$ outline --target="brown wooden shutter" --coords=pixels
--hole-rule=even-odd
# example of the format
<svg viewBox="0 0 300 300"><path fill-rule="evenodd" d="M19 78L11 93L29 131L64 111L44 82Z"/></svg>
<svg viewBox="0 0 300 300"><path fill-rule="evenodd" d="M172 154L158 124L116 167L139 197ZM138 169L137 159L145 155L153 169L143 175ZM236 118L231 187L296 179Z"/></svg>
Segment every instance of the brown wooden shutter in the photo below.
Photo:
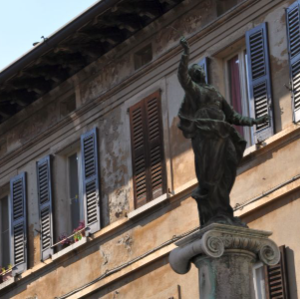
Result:
<svg viewBox="0 0 300 300"><path fill-rule="evenodd" d="M293 117L293 121L296 122L300 121L300 18L299 14L300 6L300 0L294 2L291 6L287 8L286 13L287 33L288 37L287 40L288 42L289 56L290 76L292 92L292 103Z"/></svg>
<svg viewBox="0 0 300 300"><path fill-rule="evenodd" d="M200 66L204 69L205 73L205 79L207 85L208 83L208 59L209 58L205 57L197 64Z"/></svg>
<svg viewBox="0 0 300 300"><path fill-rule="evenodd" d="M27 211L26 207L27 203L26 198L26 178L25 173L23 173L11 179L10 183L10 187L11 223L11 257L13 268L13 275L22 273L23 271L27 270Z"/></svg>
<svg viewBox="0 0 300 300"><path fill-rule="evenodd" d="M41 233L41 260L43 261L48 258L53 254L53 247L52 249L53 241L53 233L52 210L52 196L51 173L51 161L50 156L48 156L37 162L37 180L38 194L40 215Z"/></svg>
<svg viewBox="0 0 300 300"><path fill-rule="evenodd" d="M131 133L132 151L133 173L134 192L135 202L135 206L138 207L159 196L166 192L166 175L164 158L163 143L161 108L160 93L157 92L149 96L130 108L130 117Z"/></svg>
<svg viewBox="0 0 300 300"><path fill-rule="evenodd" d="M268 44L267 31L267 24L264 23L246 32L247 57L248 67L248 77L250 100L251 117L258 118L268 114L271 121L263 124L255 125L255 130L254 134L256 143L265 139L273 135L274 131L271 88L271 78L270 73Z"/></svg>
<svg viewBox="0 0 300 300"><path fill-rule="evenodd" d="M100 210L100 193L98 163L98 151L97 132L96 127L81 136L81 149L83 176L83 195L85 210L85 220L88 227L86 231L93 233L101 229Z"/></svg>
<svg viewBox="0 0 300 300"><path fill-rule="evenodd" d="M289 299L288 282L286 263L286 259L285 246L281 246L280 248L279 246L280 254L280 259L279 263L274 266L268 267L270 266L265 266L265 275L266 293L266 297L269 299Z"/></svg>

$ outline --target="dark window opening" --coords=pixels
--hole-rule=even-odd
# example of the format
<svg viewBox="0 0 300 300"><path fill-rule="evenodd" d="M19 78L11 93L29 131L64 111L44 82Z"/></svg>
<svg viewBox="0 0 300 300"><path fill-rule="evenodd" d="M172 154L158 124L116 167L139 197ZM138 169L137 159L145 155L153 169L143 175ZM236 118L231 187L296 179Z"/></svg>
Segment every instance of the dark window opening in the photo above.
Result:
<svg viewBox="0 0 300 300"><path fill-rule="evenodd" d="M139 69L139 68L148 63L152 60L152 48L151 44L149 44L134 54L134 58L135 70Z"/></svg>

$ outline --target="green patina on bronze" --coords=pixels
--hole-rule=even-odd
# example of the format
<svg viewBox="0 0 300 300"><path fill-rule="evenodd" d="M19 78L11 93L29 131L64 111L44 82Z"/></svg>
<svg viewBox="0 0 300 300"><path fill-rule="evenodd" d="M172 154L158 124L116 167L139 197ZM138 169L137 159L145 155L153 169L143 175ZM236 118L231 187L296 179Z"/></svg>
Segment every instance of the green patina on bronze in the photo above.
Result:
<svg viewBox="0 0 300 300"><path fill-rule="evenodd" d="M178 115L180 119L178 126L183 132L184 136L191 139L195 157L195 166L198 183L197 189L193 192L192 196L197 202L201 226L205 226L214 222L234 225L247 226L238 219L233 216L233 210L230 204L230 199L229 195L235 180L237 167L242 158L247 143L232 125L251 126L269 121L267 116L257 119L243 116L236 112L227 102L214 86L205 83L205 76L204 72L200 66L195 64L188 68L189 54L189 47L185 38L181 38L180 43L184 49L178 69L178 78L181 85L185 92L185 96L181 105Z"/></svg>

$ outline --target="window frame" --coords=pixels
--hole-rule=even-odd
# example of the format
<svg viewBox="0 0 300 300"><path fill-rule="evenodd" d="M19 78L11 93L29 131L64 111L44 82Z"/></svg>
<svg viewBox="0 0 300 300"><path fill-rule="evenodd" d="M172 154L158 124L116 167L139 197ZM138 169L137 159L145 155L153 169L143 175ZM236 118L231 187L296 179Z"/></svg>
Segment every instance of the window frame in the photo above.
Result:
<svg viewBox="0 0 300 300"><path fill-rule="evenodd" d="M223 59L224 63L225 84L225 88L226 98L231 106L232 104L230 90L230 70L228 64L230 59L235 58L233 57L238 56L239 62L240 60L239 67L239 73L241 96L242 114L245 116L251 117L250 103L249 88L248 68L247 61L246 57L247 53L246 45L243 46L236 51L227 56ZM247 141L247 147L253 146L254 142L254 132L253 127L243 126L244 139Z"/></svg>
<svg viewBox="0 0 300 300"><path fill-rule="evenodd" d="M84 220L86 223L85 216L85 207L83 201L83 194L82 169L81 150L80 146L78 147L77 147L71 151L66 153L65 156L66 165L67 179L67 197L70 207L70 227L72 232L69 234L73 234L72 233L75 228L72 228L72 219L71 202L71 198L70 193L71 195L70 186L70 164L69 159L72 155L77 154L78 177L78 191L79 211L79 221L80 221Z"/></svg>
<svg viewBox="0 0 300 300"><path fill-rule="evenodd" d="M263 263L261 262L259 262L254 264L252 269L253 273L253 283L255 295L256 300L257 299L266 299L266 295L267 293L266 289L265 272L265 267ZM257 278L257 271L261 272L263 281L263 284L260 283L260 290L258 286L259 282L258 283L259 278Z"/></svg>
<svg viewBox="0 0 300 300"><path fill-rule="evenodd" d="M8 248L9 264L11 264L11 242L10 238L11 234L11 227L10 229L11 218L10 213L11 215L10 206L10 193L8 192L5 193L1 193L0 196L0 215L1 217L2 209L2 202L5 197L8 205L8 230L9 234L8 243ZM1 221L0 224L0 250L2 247L2 234ZM3 265L2 258L1 254L0 256L0 266L3 267L7 268L8 266Z"/></svg>

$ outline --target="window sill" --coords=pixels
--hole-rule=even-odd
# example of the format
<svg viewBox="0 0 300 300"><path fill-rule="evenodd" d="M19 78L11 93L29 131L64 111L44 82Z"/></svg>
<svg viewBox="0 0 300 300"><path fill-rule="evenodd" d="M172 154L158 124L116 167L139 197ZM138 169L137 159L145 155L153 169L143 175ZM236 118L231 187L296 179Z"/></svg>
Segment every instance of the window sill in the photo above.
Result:
<svg viewBox="0 0 300 300"><path fill-rule="evenodd" d="M72 252L74 250L87 242L87 237L83 237L81 240L69 246L64 249L60 250L59 252L52 255L52 259L53 261L68 253Z"/></svg>
<svg viewBox="0 0 300 300"><path fill-rule="evenodd" d="M6 287L15 282L15 277L11 277L11 278L7 280L0 284L0 290Z"/></svg>
<svg viewBox="0 0 300 300"><path fill-rule="evenodd" d="M147 210L156 206L164 202L168 199L172 197L174 195L167 193L166 193L147 203L131 212L128 213L128 219L131 219L141 214Z"/></svg>

